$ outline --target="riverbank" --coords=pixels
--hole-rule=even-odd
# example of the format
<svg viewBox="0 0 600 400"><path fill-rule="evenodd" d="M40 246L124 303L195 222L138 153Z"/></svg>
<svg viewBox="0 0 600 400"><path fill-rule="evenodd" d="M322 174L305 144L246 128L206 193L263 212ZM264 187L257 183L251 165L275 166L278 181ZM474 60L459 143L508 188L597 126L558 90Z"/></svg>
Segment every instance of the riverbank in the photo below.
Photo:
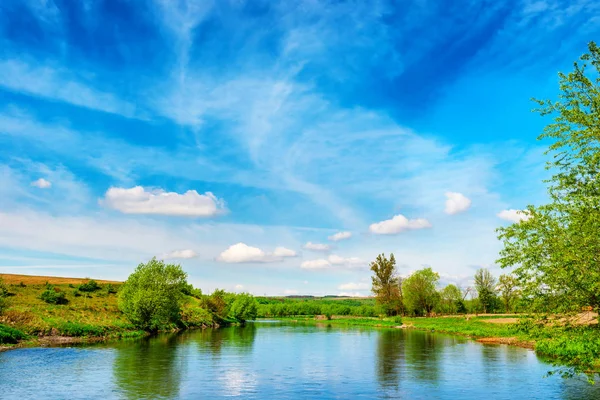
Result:
<svg viewBox="0 0 600 400"><path fill-rule="evenodd" d="M563 322L551 321L544 322L523 315L510 318L503 316L484 315L486 316L417 318L402 317L402 324L391 318L363 318L334 317L330 320L312 317L295 317L293 321L318 324L328 324L338 326L368 326L379 328L413 329L462 336L472 339L484 344L503 344L517 346L535 350L537 354L551 362L560 369L560 373L565 374L584 373L591 377L600 373L600 329L595 325L570 325Z"/></svg>
<svg viewBox="0 0 600 400"><path fill-rule="evenodd" d="M90 286L90 279L48 277L0 274L8 293L5 298L5 306L0 315L0 351L23 346L42 346L83 343L143 337L150 334L139 329L129 322L123 313L119 310L117 294L121 282L99 280ZM169 326L164 330L173 331L188 328L218 326L212 315L201 307L199 299L186 295L182 313L182 326ZM41 299L47 294L58 296L54 300L56 305Z"/></svg>

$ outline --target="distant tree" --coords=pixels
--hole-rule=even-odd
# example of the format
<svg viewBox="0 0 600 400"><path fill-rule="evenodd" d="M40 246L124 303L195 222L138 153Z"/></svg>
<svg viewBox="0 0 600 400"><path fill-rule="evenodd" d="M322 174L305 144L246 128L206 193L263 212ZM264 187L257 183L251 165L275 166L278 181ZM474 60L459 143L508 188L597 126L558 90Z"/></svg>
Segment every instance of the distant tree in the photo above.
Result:
<svg viewBox="0 0 600 400"><path fill-rule="evenodd" d="M512 275L499 275L499 281L497 287L505 307L505 311L508 313L512 310L515 300L519 297L518 283L517 279Z"/></svg>
<svg viewBox="0 0 600 400"><path fill-rule="evenodd" d="M440 312L447 314L453 314L457 313L459 309L462 302L462 294L459 288L453 284L449 284L440 291Z"/></svg>
<svg viewBox="0 0 600 400"><path fill-rule="evenodd" d="M145 264L140 264L123 285L119 291L119 308L133 324L142 329L149 331L156 331L179 321L183 296L182 290L187 284L187 275L179 265L167 264L154 258Z"/></svg>
<svg viewBox="0 0 600 400"><path fill-rule="evenodd" d="M439 300L439 294L435 288L439 280L439 274L435 272L430 268L426 268L416 271L404 280L402 285L404 301L407 310L412 312L417 315L429 315L433 311Z"/></svg>
<svg viewBox="0 0 600 400"><path fill-rule="evenodd" d="M381 305L382 308L387 315L394 315L400 313L402 309L401 304L399 281L396 269L396 261L394 255L390 253L390 259L386 258L385 254L379 254L375 261L370 264L370 268L373 272L372 281L372 291L375 295L377 303Z"/></svg>
<svg viewBox="0 0 600 400"><path fill-rule="evenodd" d="M476 271L474 279L476 289L478 293L479 304L483 308L483 312L485 313L493 311L494 306L496 303L496 281L490 271L484 268L481 268Z"/></svg>
<svg viewBox="0 0 600 400"><path fill-rule="evenodd" d="M590 306L599 311L600 306L600 199L600 50L594 42L588 44L588 53L583 55L569 74L559 73L560 93L557 100L536 100L540 106L539 113L544 116L549 115L554 117L553 121L545 127L540 139L549 139L551 144L547 153L553 155L546 167L554 174L548 181L549 203L541 206L528 206L520 222L498 229L499 236L504 245L498 261L502 268L513 267L524 299L528 299L538 311L560 312L577 311L583 306Z"/></svg>
<svg viewBox="0 0 600 400"><path fill-rule="evenodd" d="M229 312L232 317L236 319L242 323L244 323L248 320L255 320L257 316L257 304L253 296L247 293L241 293L236 295Z"/></svg>

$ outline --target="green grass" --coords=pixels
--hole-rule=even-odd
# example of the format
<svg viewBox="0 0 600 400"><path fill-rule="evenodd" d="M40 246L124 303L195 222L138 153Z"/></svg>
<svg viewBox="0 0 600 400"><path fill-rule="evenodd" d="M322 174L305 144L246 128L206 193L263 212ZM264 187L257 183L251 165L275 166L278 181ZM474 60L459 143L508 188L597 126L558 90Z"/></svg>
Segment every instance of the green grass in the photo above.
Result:
<svg viewBox="0 0 600 400"><path fill-rule="evenodd" d="M18 341L22 340L27 339L28 336L23 332L17 329L4 325L0 325L0 344L14 344L18 343Z"/></svg>

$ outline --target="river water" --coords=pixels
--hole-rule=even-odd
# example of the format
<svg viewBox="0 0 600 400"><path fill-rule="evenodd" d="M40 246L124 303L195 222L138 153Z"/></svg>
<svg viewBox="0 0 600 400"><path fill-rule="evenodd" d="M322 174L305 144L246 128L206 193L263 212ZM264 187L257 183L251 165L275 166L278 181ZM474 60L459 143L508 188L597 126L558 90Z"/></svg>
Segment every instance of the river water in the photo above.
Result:
<svg viewBox="0 0 600 400"><path fill-rule="evenodd" d="M590 385L581 379L563 379L557 376L545 377L552 367L536 357L532 351L503 345L484 345L462 338L434 333L408 330L346 328L278 323L258 322L246 326L163 335L149 339L76 347L17 349L0 354L0 399L143 399L191 399L233 397L261 399L337 399L359 398L448 399L600 399L600 387Z"/></svg>

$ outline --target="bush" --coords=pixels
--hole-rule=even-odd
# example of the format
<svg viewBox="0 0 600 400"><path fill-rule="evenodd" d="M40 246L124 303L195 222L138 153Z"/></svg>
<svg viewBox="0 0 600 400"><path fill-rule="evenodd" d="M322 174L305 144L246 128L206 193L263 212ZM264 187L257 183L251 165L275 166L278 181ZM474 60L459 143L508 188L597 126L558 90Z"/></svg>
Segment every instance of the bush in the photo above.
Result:
<svg viewBox="0 0 600 400"><path fill-rule="evenodd" d="M110 294L116 294L118 292L117 288L113 285L109 283L106 287L107 293Z"/></svg>
<svg viewBox="0 0 600 400"><path fill-rule="evenodd" d="M179 265L167 264L154 258L145 264L140 264L123 285L119 292L119 308L136 327L149 331L155 331L166 328L170 324L179 322L183 297L182 289L187 285L186 279L187 275Z"/></svg>
<svg viewBox="0 0 600 400"><path fill-rule="evenodd" d="M242 293L237 295L236 295L235 299L232 304L230 310L230 316L243 323L248 320L255 320L257 316L257 304L253 296L247 293Z"/></svg>
<svg viewBox="0 0 600 400"><path fill-rule="evenodd" d="M204 325L209 326L213 326L213 321L211 313L207 310L199 307L189 307L182 310L181 316L181 320L186 327L195 327Z"/></svg>
<svg viewBox="0 0 600 400"><path fill-rule="evenodd" d="M83 292L93 292L100 289L101 288L95 280L89 280L87 283L79 285L79 290Z"/></svg>
<svg viewBox="0 0 600 400"><path fill-rule="evenodd" d="M401 325L402 323L402 317L400 316L394 316L392 319L392 321L396 324Z"/></svg>
<svg viewBox="0 0 600 400"><path fill-rule="evenodd" d="M52 304L65 304L68 302L66 298L65 293L60 291L56 291L53 289L47 289L41 294L40 298L47 303Z"/></svg>
<svg viewBox="0 0 600 400"><path fill-rule="evenodd" d="M0 344L14 344L18 342L18 340L22 340L27 338L26 334L19 330L0 324Z"/></svg>

